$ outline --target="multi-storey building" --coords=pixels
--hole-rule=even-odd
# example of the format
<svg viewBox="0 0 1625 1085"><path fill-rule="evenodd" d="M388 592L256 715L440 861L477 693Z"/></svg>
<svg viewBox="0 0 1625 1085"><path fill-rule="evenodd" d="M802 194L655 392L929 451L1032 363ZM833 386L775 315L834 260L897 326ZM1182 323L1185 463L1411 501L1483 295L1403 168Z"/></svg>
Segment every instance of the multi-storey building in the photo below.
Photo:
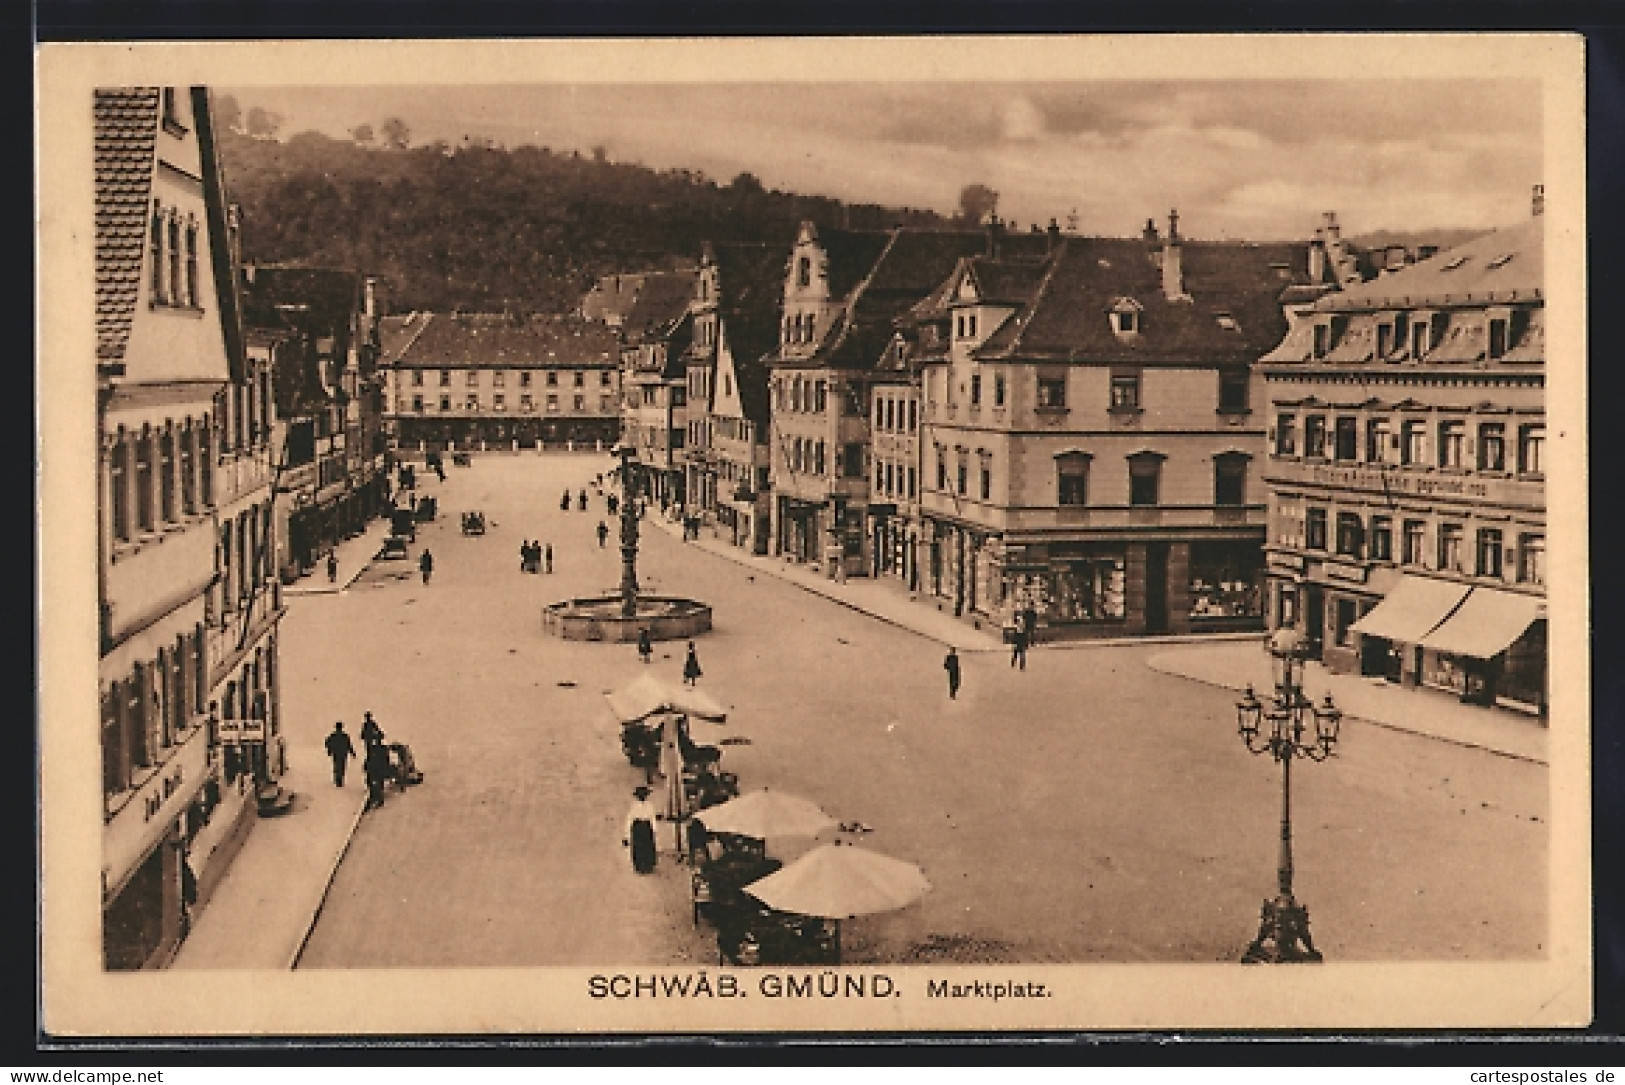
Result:
<svg viewBox="0 0 1625 1085"><path fill-rule="evenodd" d="M225 204L206 89L153 88L100 89L94 94L95 254L99 448L98 561L103 818L102 851L103 953L108 969L162 966L184 936L187 911L201 904L199 885L215 879L231 852L219 845L234 832L242 805L228 803L221 746L209 725L211 691L224 663L214 655L220 616L211 607L211 588L225 572L221 515L264 532L263 428L227 452L221 403L264 404L264 380L246 370L227 234ZM242 642L274 652L274 612L261 605Z"/></svg>
<svg viewBox="0 0 1625 1085"><path fill-rule="evenodd" d="M1166 240L1149 223L1142 239L1062 237L1042 262L986 258L961 262L926 323L937 323L947 348L922 354L921 589L958 614L1009 626L1019 615L1035 620L1042 639L1262 628L1264 493L1255 463L1265 451L1253 361L1281 340L1287 326L1280 299L1286 288L1310 284L1310 245L1184 241L1172 214Z"/></svg>
<svg viewBox="0 0 1625 1085"><path fill-rule="evenodd" d="M1486 703L1499 700L1540 710L1546 704L1544 439L1543 220L1537 216L1320 300L1298 320L1290 334L1261 360L1272 441L1264 479L1269 487L1269 624L1303 628L1319 657L1333 669L1434 686Z"/></svg>
<svg viewBox="0 0 1625 1085"><path fill-rule="evenodd" d="M348 270L246 265L241 268L241 288L250 353L271 360L276 398L278 490L286 496L278 505L285 547L280 572L287 581L309 572L336 541L357 534L386 506L387 478L376 365L378 351L375 282Z"/></svg>
<svg viewBox="0 0 1625 1085"><path fill-rule="evenodd" d="M618 427L619 379L616 333L599 323L572 316L538 315L416 313L383 318L380 332L383 374L388 391L385 416L397 449L513 450L538 448L609 448L615 441Z"/></svg>
<svg viewBox="0 0 1625 1085"><path fill-rule="evenodd" d="M876 364L893 336L893 321L940 284L959 258L985 250L997 240L997 232L927 232L899 228L884 232L822 231L804 222L793 248L784 281L778 346L765 360L770 370L773 551L799 561L820 564L831 576L866 575L872 566L865 533L865 510L869 497L869 389ZM1018 247L1031 243L1022 234L1011 239Z"/></svg>
<svg viewBox="0 0 1625 1085"><path fill-rule="evenodd" d="M692 342L686 354L686 489L691 507L707 522L718 525L735 544L759 553L766 553L770 512L766 371L759 359L776 344L784 269L784 250L761 245L707 245L700 264L694 305Z"/></svg>
<svg viewBox="0 0 1625 1085"><path fill-rule="evenodd" d="M691 308L697 296L697 269L646 274L620 328L620 366L623 391L620 440L637 452L632 466L634 491L657 500L662 507L686 502L686 479L682 457L686 442L686 353L692 338Z"/></svg>

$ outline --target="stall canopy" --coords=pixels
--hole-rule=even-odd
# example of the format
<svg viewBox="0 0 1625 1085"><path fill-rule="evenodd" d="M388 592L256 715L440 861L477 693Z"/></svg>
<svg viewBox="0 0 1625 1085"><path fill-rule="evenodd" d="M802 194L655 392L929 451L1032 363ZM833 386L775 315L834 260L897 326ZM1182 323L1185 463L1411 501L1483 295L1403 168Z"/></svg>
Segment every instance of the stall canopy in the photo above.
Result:
<svg viewBox="0 0 1625 1085"><path fill-rule="evenodd" d="M1461 606L1443 623L1421 640L1422 647L1450 654L1480 659L1489 659L1504 651L1526 631L1534 621L1544 616L1544 603L1541 598L1484 587L1475 587Z"/></svg>
<svg viewBox="0 0 1625 1085"><path fill-rule="evenodd" d="M693 688L669 686L649 675L643 675L626 686L607 694L606 699L617 718L624 723L634 722L659 713L674 712L714 722L722 722L726 717L726 708L709 695Z"/></svg>
<svg viewBox="0 0 1625 1085"><path fill-rule="evenodd" d="M1395 642L1418 644L1452 614L1471 590L1471 586L1407 575L1403 575L1399 582L1374 609L1354 623L1351 629L1363 635L1381 637Z"/></svg>

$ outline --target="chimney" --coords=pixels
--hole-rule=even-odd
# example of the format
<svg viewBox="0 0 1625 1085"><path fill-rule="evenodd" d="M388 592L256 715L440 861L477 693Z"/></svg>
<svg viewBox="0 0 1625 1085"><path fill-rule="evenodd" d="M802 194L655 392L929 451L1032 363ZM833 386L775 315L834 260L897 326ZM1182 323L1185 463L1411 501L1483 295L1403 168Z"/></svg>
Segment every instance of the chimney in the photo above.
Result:
<svg viewBox="0 0 1625 1085"><path fill-rule="evenodd" d="M1160 247L1161 241L1158 229L1153 219L1148 218L1142 231L1142 237L1148 248Z"/></svg>
<svg viewBox="0 0 1625 1085"><path fill-rule="evenodd" d="M1052 218L1050 221L1046 231L1047 237L1047 242L1046 253L1053 253L1059 246L1061 235L1061 229L1056 219Z"/></svg>
<svg viewBox="0 0 1625 1085"><path fill-rule="evenodd" d="M1170 210L1168 236L1164 247L1161 268L1163 292L1168 300L1191 300L1185 292L1183 284L1180 237L1178 231L1178 217L1177 210Z"/></svg>
<svg viewBox="0 0 1625 1085"><path fill-rule="evenodd" d="M1322 230L1317 230L1317 237L1309 243L1308 258L1308 278L1311 283L1318 284L1323 281L1325 272L1325 249Z"/></svg>
<svg viewBox="0 0 1625 1085"><path fill-rule="evenodd" d="M377 286L378 280L374 277L367 277L364 281L364 315L370 320L374 320L378 317Z"/></svg>
<svg viewBox="0 0 1625 1085"><path fill-rule="evenodd" d="M1544 210L1544 184L1534 184L1532 192L1531 212L1533 217L1538 217L1542 215Z"/></svg>
<svg viewBox="0 0 1625 1085"><path fill-rule="evenodd" d="M995 214L990 214L986 225L987 241L987 255L991 258L997 258L999 254L1001 237L1003 230L1003 224Z"/></svg>
<svg viewBox="0 0 1625 1085"><path fill-rule="evenodd" d="M1322 214L1324 235L1329 245L1336 245L1340 240L1340 229L1335 211L1327 211Z"/></svg>

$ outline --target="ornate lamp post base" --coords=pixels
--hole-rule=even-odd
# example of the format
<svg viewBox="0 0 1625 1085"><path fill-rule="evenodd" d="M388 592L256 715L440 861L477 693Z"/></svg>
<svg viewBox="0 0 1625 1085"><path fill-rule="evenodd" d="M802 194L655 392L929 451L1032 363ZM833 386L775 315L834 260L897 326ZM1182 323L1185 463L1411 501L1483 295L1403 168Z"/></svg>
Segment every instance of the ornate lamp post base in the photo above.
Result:
<svg viewBox="0 0 1625 1085"><path fill-rule="evenodd" d="M1323 959L1321 953L1314 948L1310 934L1307 909L1298 903L1288 894L1264 901L1261 911L1261 925L1257 936L1249 946L1241 959L1241 963L1320 963Z"/></svg>

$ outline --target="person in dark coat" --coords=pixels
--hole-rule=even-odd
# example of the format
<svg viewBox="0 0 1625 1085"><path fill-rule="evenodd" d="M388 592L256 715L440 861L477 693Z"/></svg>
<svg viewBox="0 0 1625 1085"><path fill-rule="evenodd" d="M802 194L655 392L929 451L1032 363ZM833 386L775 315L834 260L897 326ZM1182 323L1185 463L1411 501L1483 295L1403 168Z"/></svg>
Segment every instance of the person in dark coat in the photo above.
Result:
<svg viewBox="0 0 1625 1085"><path fill-rule="evenodd" d="M617 515L619 508L619 500L616 495L612 494L607 496L606 503L608 513L612 516Z"/></svg>
<svg viewBox="0 0 1625 1085"><path fill-rule="evenodd" d="M637 641L637 650L641 660L645 665L651 661L652 645L650 634L647 626L639 629Z"/></svg>
<svg viewBox="0 0 1625 1085"><path fill-rule="evenodd" d="M368 788L368 797L364 807L369 810L381 806L384 801L384 785L392 774L392 766L388 749L380 742L368 742L363 765Z"/></svg>
<svg viewBox="0 0 1625 1085"><path fill-rule="evenodd" d="M698 660L694 642L690 641L688 645L687 654L683 669L683 676L685 685L694 686L703 673Z"/></svg>
<svg viewBox="0 0 1625 1085"><path fill-rule="evenodd" d="M520 572L527 572L531 563L532 545L529 539L524 539L519 549L521 561Z"/></svg>
<svg viewBox="0 0 1625 1085"><path fill-rule="evenodd" d="M955 699L961 683L961 677L960 660L954 647L950 646L944 661L943 666L947 674L948 686L950 699Z"/></svg>
<svg viewBox="0 0 1625 1085"><path fill-rule="evenodd" d="M561 511L569 511L571 503L571 495L567 489L561 497L560 507Z"/></svg>
<svg viewBox="0 0 1625 1085"><path fill-rule="evenodd" d="M338 563L336 557L336 551L330 551L327 557L326 566L328 581L335 584L338 570Z"/></svg>
<svg viewBox="0 0 1625 1085"><path fill-rule="evenodd" d="M434 564L431 552L425 548L420 558L419 565L423 584L427 585L430 581Z"/></svg>
<svg viewBox="0 0 1625 1085"><path fill-rule="evenodd" d="M364 720L360 732L360 736L364 743L368 745L383 741L384 733L370 711L366 711L364 715Z"/></svg>
<svg viewBox="0 0 1625 1085"><path fill-rule="evenodd" d="M344 732L342 722L336 722L334 728L325 741L325 749L332 761L334 785L343 788L347 763L350 758L356 756L356 752L348 734Z"/></svg>
<svg viewBox="0 0 1625 1085"><path fill-rule="evenodd" d="M1027 655L1027 633L1023 625L1018 624L1013 631L1012 644L1011 666L1015 667L1019 665L1019 669L1025 670Z"/></svg>
<svg viewBox="0 0 1625 1085"><path fill-rule="evenodd" d="M648 800L651 790L648 786L639 786L634 791L634 802L627 816L625 833L622 843L629 848L633 869L640 874L650 873L655 867L657 858L654 824L658 814L654 807Z"/></svg>
<svg viewBox="0 0 1625 1085"><path fill-rule="evenodd" d="M609 534L609 529L606 523L602 520L597 525L596 532L600 548L604 548Z"/></svg>

